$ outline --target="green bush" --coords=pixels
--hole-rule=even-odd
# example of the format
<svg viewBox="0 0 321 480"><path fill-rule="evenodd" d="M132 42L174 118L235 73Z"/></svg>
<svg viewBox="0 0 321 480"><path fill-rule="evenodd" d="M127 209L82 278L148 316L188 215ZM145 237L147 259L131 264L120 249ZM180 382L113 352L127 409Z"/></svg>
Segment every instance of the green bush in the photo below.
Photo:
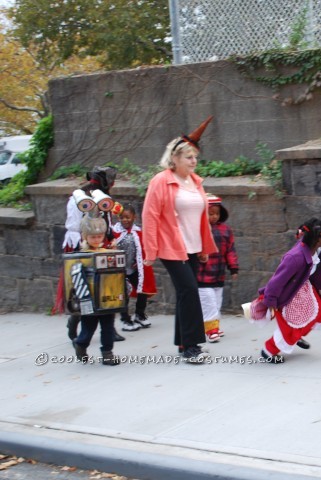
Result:
<svg viewBox="0 0 321 480"><path fill-rule="evenodd" d="M59 167L49 179L50 180L54 180L62 178L67 178L71 176L75 176L77 177L84 176L88 170L88 168L77 164L71 164L73 165Z"/></svg>
<svg viewBox="0 0 321 480"><path fill-rule="evenodd" d="M30 142L31 148L26 152L19 154L20 160L27 165L27 170L19 173L13 177L9 183L0 190L0 205L18 207L22 205L26 208L26 202L23 202L25 195L25 186L36 183L39 174L43 168L47 157L49 148L53 145L53 121L52 116L48 116L40 121L35 132L32 137Z"/></svg>
<svg viewBox="0 0 321 480"><path fill-rule="evenodd" d="M234 160L234 162L229 163L225 163L221 161L211 161L201 160L198 164L196 169L196 173L203 177L217 177L238 176L256 174L260 173L262 168L262 162L257 162L253 160L248 159L244 156L240 156Z"/></svg>

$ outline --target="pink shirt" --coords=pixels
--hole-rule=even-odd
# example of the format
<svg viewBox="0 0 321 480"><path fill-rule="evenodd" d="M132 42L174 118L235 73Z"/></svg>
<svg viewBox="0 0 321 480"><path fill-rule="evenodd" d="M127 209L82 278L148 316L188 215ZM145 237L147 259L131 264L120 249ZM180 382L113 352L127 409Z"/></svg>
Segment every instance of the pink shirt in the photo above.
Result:
<svg viewBox="0 0 321 480"><path fill-rule="evenodd" d="M154 260L157 258L172 260L187 260L188 258L186 247L179 227L178 216L175 205L175 201L179 187L178 182L170 168L159 173L150 181L143 207L142 217L143 227L143 241L146 255L145 258L149 260ZM207 207L202 212L200 223L201 245L201 249L199 253L214 253L218 251L213 239L208 220ZM202 186L202 179L197 175L193 173L192 178L201 197L207 206L207 198L204 190Z"/></svg>
<svg viewBox="0 0 321 480"><path fill-rule="evenodd" d="M175 200L175 206L178 216L177 218L179 227L183 238L187 253L191 254L200 252L202 249L202 243L200 226L202 214L205 208L205 203L199 191L193 192L180 187L178 190Z"/></svg>

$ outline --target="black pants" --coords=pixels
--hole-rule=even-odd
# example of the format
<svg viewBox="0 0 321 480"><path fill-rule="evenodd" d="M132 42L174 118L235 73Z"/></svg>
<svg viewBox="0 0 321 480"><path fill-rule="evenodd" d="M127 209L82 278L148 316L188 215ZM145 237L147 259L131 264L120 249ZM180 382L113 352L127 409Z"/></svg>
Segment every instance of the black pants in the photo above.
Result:
<svg viewBox="0 0 321 480"><path fill-rule="evenodd" d="M114 328L114 324L115 314L102 314L100 315L89 315L81 316L81 330L78 336L75 340L77 344L82 345L80 346L88 347L97 327L100 323L101 333L101 351L111 351L113 348Z"/></svg>
<svg viewBox="0 0 321 480"><path fill-rule="evenodd" d="M137 296L136 304L135 309L135 313L140 314L138 315L144 316L147 304L147 300L148 296L147 295L142 293L138 293ZM138 272L137 270L130 275L126 275L126 277L132 286L136 289L137 289L138 283ZM121 320L125 320L124 321L129 319L128 308L129 299L128 297L127 304L127 309L126 311L121 313Z"/></svg>
<svg viewBox="0 0 321 480"><path fill-rule="evenodd" d="M175 337L174 338L174 344L185 347L206 342L203 318L198 290L198 286L196 278L197 258L196 254L191 254L188 261L174 261L161 259L162 262L169 274L174 285L176 293Z"/></svg>

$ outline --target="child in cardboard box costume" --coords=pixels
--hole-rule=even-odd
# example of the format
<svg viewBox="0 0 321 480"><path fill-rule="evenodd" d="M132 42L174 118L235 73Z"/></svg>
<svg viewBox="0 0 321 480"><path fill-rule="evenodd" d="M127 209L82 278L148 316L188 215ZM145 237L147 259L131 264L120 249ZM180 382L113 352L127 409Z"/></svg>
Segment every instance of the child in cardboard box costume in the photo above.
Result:
<svg viewBox="0 0 321 480"><path fill-rule="evenodd" d="M81 238L80 229L80 223L85 211L80 210L73 194L69 198L67 205L67 216L65 224L66 231L63 243L63 249L65 253L79 251ZM93 191L97 189L109 196L110 190L114 184L118 170L112 167L104 167L96 166L89 172L87 172L86 177L87 182L80 186L79 192L83 191L83 195L89 197ZM67 323L68 335L72 341L77 335L77 328L80 321L80 317L76 311L69 316ZM61 276L58 286L56 302L52 313L64 313L63 281ZM105 212L104 217L107 227L105 236L107 247L108 241L112 241L113 235L111 229L111 216L110 212ZM123 336L119 335L115 328L114 333L114 341L122 341L126 339ZM113 202L113 213L118 214L121 207L117 202Z"/></svg>
<svg viewBox="0 0 321 480"><path fill-rule="evenodd" d="M101 331L100 335L101 341L101 360L103 365L119 365L119 358L113 354L115 312L123 310L126 306L125 257L125 253L120 250L114 250L103 248L107 226L105 221L100 215L97 207L90 212L86 213L82 219L80 228L82 239L79 253L64 254L64 283L66 300L69 300L71 290L78 301L80 310L81 330L79 334L73 341L77 358L85 363L89 360L87 349L99 323ZM72 302L68 305L76 305L77 302Z"/></svg>

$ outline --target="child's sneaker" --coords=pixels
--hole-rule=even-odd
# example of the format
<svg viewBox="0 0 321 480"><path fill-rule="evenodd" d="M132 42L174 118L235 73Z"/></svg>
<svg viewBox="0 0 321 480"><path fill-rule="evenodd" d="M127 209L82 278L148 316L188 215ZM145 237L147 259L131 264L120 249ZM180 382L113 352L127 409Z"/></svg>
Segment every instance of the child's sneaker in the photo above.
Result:
<svg viewBox="0 0 321 480"><path fill-rule="evenodd" d="M216 343L220 341L220 338L219 329L215 329L206 333L207 338L210 344L211 343Z"/></svg>
<svg viewBox="0 0 321 480"><path fill-rule="evenodd" d="M136 331L140 329L142 327L139 324L135 323L131 320L127 320L122 322L123 323L122 330L125 331Z"/></svg>
<svg viewBox="0 0 321 480"><path fill-rule="evenodd" d="M147 316L144 313L143 315L136 313L134 317L134 322L138 324L143 328L147 328L151 326L151 322L149 321Z"/></svg>
<svg viewBox="0 0 321 480"><path fill-rule="evenodd" d="M218 332L219 337L221 337L225 336L225 332L219 329Z"/></svg>

